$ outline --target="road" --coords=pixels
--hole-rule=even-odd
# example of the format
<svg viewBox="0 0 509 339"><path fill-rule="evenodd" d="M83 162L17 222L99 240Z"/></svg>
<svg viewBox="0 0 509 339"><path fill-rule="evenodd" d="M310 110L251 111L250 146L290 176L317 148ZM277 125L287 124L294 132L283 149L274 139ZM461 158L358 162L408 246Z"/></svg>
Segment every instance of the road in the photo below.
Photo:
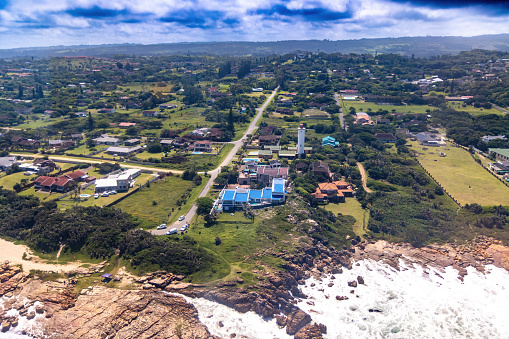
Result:
<svg viewBox="0 0 509 339"><path fill-rule="evenodd" d="M260 108L257 108L258 113L255 117L242 137L238 140L230 143L234 145L234 147L219 166L215 170L207 172L210 176L210 178L197 198L206 197L212 187L214 180L220 172L222 167L228 165L232 160L245 141L248 134L253 134L258 127L257 123L262 116L263 112L276 94L279 87L278 86ZM159 230L152 230L151 233L155 235L160 235L165 234L167 230L174 228L178 230L187 222L191 222L196 214L197 208L196 202L194 203L186 214L184 220L175 222L165 229Z"/></svg>
<svg viewBox="0 0 509 339"><path fill-rule="evenodd" d="M341 104L340 105L340 100L338 95L337 92L334 96L334 98L336 101L337 106L339 106L339 117L341 125L342 128L346 130L345 131L347 130L347 126L345 124L344 117Z"/></svg>
<svg viewBox="0 0 509 339"><path fill-rule="evenodd" d="M366 182L367 184L367 176L365 170L363 166L360 162L357 162L357 165L359 169L362 179L362 184L364 189L367 193L371 193L372 191L372 190L368 188Z"/></svg>

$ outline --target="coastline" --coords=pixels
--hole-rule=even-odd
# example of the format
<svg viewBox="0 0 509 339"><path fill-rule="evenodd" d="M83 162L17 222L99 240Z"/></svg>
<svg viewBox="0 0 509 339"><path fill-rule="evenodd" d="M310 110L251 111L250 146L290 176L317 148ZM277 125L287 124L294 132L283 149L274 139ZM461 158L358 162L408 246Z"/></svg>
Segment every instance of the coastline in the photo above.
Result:
<svg viewBox="0 0 509 339"><path fill-rule="evenodd" d="M289 336L301 339L327 336L327 325L316 322L315 318L324 319L312 308L325 288L333 289L342 278L370 262L387 266L395 272L420 269L427 274L454 276L460 284L468 274L484 274L488 267L497 267L509 272L509 249L496 240L480 236L467 245L456 246L448 244L442 246L434 245L418 248L402 243L391 243L384 241L369 241L361 242L339 251L327 247L320 244L299 248L297 254L269 253L286 261L281 271L274 273L265 272L257 285L247 285L240 281L223 282L213 287L180 282L183 278L162 271L134 279L139 289L128 291L97 286L82 290L79 295L74 294L64 283L44 282L32 277L15 266L1 265L0 294L5 298L30 300L21 309L40 303L39 311L45 315L38 318L38 324L44 333L63 337L80 338L84 333L99 338L101 333L107 333L113 337L128 333L140 335L150 328L143 329L134 319L141 319L155 329L166 323L162 320L181 315L192 330L204 337L215 338L199 318L197 308L192 304L200 297L226 306L233 312L244 314L251 311L264 319L274 319L277 326ZM365 281L361 275L341 287L354 292L358 286L363 290L373 285L373 281ZM352 297L348 292L334 296L331 291L329 297L339 303ZM3 313L1 317L3 323L14 320ZM15 309L20 305L14 300L6 306ZM165 329L168 336L178 330L174 327ZM94 315L97 309L102 309L101 316ZM160 314L151 309L156 304ZM116 317L123 319L120 323L115 322ZM171 293L182 294L187 300L182 297ZM82 323L78 319L89 319ZM166 291L171 295L159 292ZM127 313L131 315L125 319Z"/></svg>

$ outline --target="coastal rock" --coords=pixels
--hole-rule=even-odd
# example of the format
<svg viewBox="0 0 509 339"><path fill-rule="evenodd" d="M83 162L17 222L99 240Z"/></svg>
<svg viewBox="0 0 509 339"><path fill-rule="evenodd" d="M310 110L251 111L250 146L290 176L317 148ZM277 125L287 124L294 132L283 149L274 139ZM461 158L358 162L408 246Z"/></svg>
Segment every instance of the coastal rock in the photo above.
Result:
<svg viewBox="0 0 509 339"><path fill-rule="evenodd" d="M290 335L294 335L303 327L311 322L311 316L299 309L297 309L288 315L287 320L286 332Z"/></svg>
<svg viewBox="0 0 509 339"><path fill-rule="evenodd" d="M357 283L358 285L357 281L353 280L354 281L349 281L348 284L348 286L353 287L357 287Z"/></svg>
<svg viewBox="0 0 509 339"><path fill-rule="evenodd" d="M199 322L197 309L180 297L149 291L129 291L119 290L102 287L94 287L89 295L80 295L77 299L75 307L65 311L61 310L54 313L53 317L47 320L44 329L44 334L58 338L88 338L92 339L99 338L149 338L217 338L210 334L205 326Z"/></svg>
<svg viewBox="0 0 509 339"><path fill-rule="evenodd" d="M315 323L316 324L309 324L304 327L295 334L294 338L297 339L319 339L323 338L322 333L322 331L319 325Z"/></svg>
<svg viewBox="0 0 509 339"><path fill-rule="evenodd" d="M286 326L287 322L287 317L286 317L282 315L274 317L276 318L276 322L278 326L282 328Z"/></svg>
<svg viewBox="0 0 509 339"><path fill-rule="evenodd" d="M362 276L358 276L357 279L358 284L364 284L365 282L364 283L364 278Z"/></svg>

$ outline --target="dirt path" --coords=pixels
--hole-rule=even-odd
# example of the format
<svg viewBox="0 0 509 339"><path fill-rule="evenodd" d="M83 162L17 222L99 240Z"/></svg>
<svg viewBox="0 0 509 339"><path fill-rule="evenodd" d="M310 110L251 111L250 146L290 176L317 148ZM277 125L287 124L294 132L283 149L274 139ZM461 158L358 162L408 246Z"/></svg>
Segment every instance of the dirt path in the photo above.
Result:
<svg viewBox="0 0 509 339"><path fill-rule="evenodd" d="M368 188L366 182L367 184L367 176L365 170L363 166L360 162L357 162L357 165L361 174L362 178L362 182L364 190L368 193L371 193L372 191L372 190Z"/></svg>
<svg viewBox="0 0 509 339"><path fill-rule="evenodd" d="M48 264L41 259L33 255L29 248L24 245L16 245L13 243L0 238L0 248L2 249L0 252L0 262L6 261L6 260L15 265L20 264L23 266L23 270L27 272L31 270L36 270L58 272L68 272L77 269L80 265L80 263L73 263L64 265ZM30 260L23 260L23 254L26 253Z"/></svg>

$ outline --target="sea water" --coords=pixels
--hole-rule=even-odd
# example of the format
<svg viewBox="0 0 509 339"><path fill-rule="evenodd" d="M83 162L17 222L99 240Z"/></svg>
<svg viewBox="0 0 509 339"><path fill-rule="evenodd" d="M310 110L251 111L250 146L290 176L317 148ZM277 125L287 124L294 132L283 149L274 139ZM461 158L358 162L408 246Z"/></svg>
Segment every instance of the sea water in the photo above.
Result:
<svg viewBox="0 0 509 339"><path fill-rule="evenodd" d="M39 338L43 338L43 335L39 321L44 318L44 315L36 313L34 318L29 320L25 317L19 316L19 312L15 309L11 309L5 312L7 316L13 316L18 317L18 324L16 327L12 327L6 332L0 332L0 338L10 339L21 338L31 338L35 337ZM36 306L43 305L37 301L27 308L27 314L35 311ZM6 296L0 298L0 310L4 311L4 303L8 300L16 297L4 297ZM30 303L28 299L22 300L26 306Z"/></svg>
<svg viewBox="0 0 509 339"><path fill-rule="evenodd" d="M468 274L462 282L458 277L458 271L450 267L444 269L424 268L420 266L408 266L401 262L401 267L399 271L385 264L369 260L363 260L354 265L352 269L321 280L310 278L301 289L309 298L300 300L297 305L311 316L314 322L322 323L327 326L326 338L509 338L509 275L507 271L493 266L487 266L484 274L472 268L467 268ZM274 320L264 319L252 312L242 314L228 307L200 298L185 298L198 309L200 319L209 329L212 334L228 339L232 333L236 333L238 339L242 334L248 338L289 338L284 329L279 329ZM361 275L366 283L355 288L347 286L349 281L356 280ZM336 296L345 296L350 299L340 301L336 300ZM225 326L219 326L220 320Z"/></svg>

